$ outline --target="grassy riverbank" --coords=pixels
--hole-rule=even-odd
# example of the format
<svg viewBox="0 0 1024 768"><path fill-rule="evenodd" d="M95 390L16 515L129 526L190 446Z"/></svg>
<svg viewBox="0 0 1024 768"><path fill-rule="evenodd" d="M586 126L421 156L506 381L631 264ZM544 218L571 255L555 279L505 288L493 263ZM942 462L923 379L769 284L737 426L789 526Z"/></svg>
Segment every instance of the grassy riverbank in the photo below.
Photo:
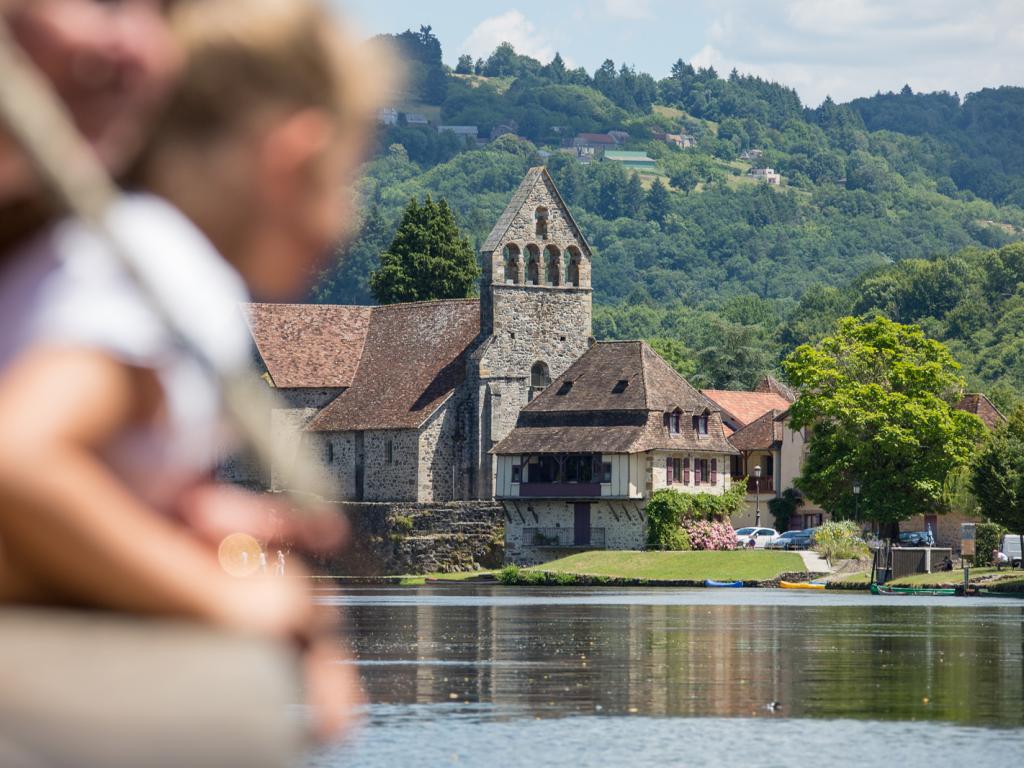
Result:
<svg viewBox="0 0 1024 768"><path fill-rule="evenodd" d="M975 586L996 589L1000 591L1024 591L1024 572L1019 570L1011 571L1005 568L1001 572L993 567L970 568L970 583ZM889 581L889 586L909 586L942 588L955 587L963 584L963 570L957 570L922 574L917 574ZM860 587L867 590L870 577L868 572L863 572L835 581L840 588L853 588Z"/></svg>
<svg viewBox="0 0 1024 768"><path fill-rule="evenodd" d="M702 583L707 579L723 581L741 581L748 583L771 581L784 574L797 574L805 572L804 562L798 554L787 552L737 550L733 551L642 552L638 551L591 551L578 553L534 567L519 569L520 581L528 583L548 580L557 583L572 583L578 580L599 580L654 583L663 582L687 582Z"/></svg>

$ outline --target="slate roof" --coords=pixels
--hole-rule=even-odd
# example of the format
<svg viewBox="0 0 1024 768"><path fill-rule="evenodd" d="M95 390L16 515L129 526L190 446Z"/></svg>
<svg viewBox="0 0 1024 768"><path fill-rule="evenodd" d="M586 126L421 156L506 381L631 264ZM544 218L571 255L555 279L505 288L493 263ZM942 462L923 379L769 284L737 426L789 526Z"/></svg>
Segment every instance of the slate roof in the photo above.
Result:
<svg viewBox="0 0 1024 768"><path fill-rule="evenodd" d="M556 203L561 209L585 253L589 257L591 253L590 246L557 189L546 168L542 166L536 166L529 169L523 180L481 247L481 252L491 252L498 248L519 212L523 207L536 184L546 182Z"/></svg>
<svg viewBox="0 0 1024 768"><path fill-rule="evenodd" d="M781 442L783 438L783 424L780 417L786 412L775 409L772 409L737 431L729 437L729 442L740 451L747 451L768 449Z"/></svg>
<svg viewBox="0 0 1024 768"><path fill-rule="evenodd" d="M372 308L362 355L350 387L319 413L307 427L308 431L350 431L376 429L417 429L452 393L465 379L467 356L480 335L480 316L479 301L474 299L397 304Z"/></svg>
<svg viewBox="0 0 1024 768"><path fill-rule="evenodd" d="M989 430L994 430L1007 422L1006 418L991 402L984 394L974 393L965 395L956 406L957 409L969 412L979 417Z"/></svg>
<svg viewBox="0 0 1024 768"><path fill-rule="evenodd" d="M597 342L587 352L522 410L513 431L492 450L498 454L573 452L632 453L656 449L694 450L730 453L736 452L726 440L717 407L681 377L645 341ZM677 409L683 412L681 435L670 435L663 423L663 414ZM709 414L709 434L699 438L692 428L692 414Z"/></svg>
<svg viewBox="0 0 1024 768"><path fill-rule="evenodd" d="M705 389L701 392L720 407L724 415L733 418L741 427L749 424L773 409L783 411L788 409L792 403L776 392L755 392Z"/></svg>
<svg viewBox="0 0 1024 768"><path fill-rule="evenodd" d="M275 386L279 388L341 388L351 386L364 346L372 308L360 306L255 303L242 306L242 310L258 351Z"/></svg>

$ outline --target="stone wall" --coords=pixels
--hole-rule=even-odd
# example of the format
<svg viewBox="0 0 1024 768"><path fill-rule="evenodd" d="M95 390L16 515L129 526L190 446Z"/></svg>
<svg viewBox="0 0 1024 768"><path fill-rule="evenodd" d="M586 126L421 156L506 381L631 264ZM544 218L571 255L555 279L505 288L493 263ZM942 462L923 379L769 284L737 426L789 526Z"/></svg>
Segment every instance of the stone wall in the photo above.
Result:
<svg viewBox="0 0 1024 768"><path fill-rule="evenodd" d="M525 538L524 529L542 528L546 529L561 528L572 530L574 526L574 507L572 501L550 500L528 500L521 499L504 501L506 517L505 534L506 561L522 565L530 565L542 563L580 551L575 548L539 548ZM646 521L643 514L643 501L591 501L590 510L591 528L604 529L605 549L638 550L643 548L646 538Z"/></svg>
<svg viewBox="0 0 1024 768"><path fill-rule="evenodd" d="M419 444L418 493L417 500L421 502L433 502L463 500L471 497L467 468L466 421L470 398L466 387L460 387L452 398L437 410L427 421L420 431Z"/></svg>
<svg viewBox="0 0 1024 768"><path fill-rule="evenodd" d="M364 432L364 501L417 501L419 473L419 429L401 430L368 430Z"/></svg>
<svg viewBox="0 0 1024 768"><path fill-rule="evenodd" d="M684 493L706 493L714 495L720 495L732 485L729 473L729 455L725 454L705 452L665 452L655 451L651 456L652 487L654 491L668 487L674 490ZM667 483L667 472L666 461L667 457L684 459L689 457L690 463L690 484L684 484L681 478L675 478L671 487ZM715 484L711 485L708 478L703 478L700 485L694 485L695 476L693 465L695 459L707 459L709 468L712 459L717 460L717 475Z"/></svg>
<svg viewBox="0 0 1024 768"><path fill-rule="evenodd" d="M504 559L503 532L505 520L502 505L491 502L461 502L434 504L402 503L350 503L339 504L348 516L352 531L352 543L348 551L320 564L326 574L341 576L372 576L465 571L501 567Z"/></svg>

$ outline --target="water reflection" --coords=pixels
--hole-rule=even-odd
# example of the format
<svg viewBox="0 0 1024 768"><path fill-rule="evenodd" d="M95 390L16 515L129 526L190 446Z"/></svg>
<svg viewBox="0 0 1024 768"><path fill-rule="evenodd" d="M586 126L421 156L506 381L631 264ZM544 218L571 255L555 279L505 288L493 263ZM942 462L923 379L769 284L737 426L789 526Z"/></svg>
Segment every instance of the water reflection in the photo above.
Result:
<svg viewBox="0 0 1024 768"><path fill-rule="evenodd" d="M978 725L1023 725L1022 606L950 599L925 601L837 595L783 595L777 592L737 590L731 594L679 590L652 592L597 590L568 591L449 587L414 590L364 590L324 599L346 609L358 660L371 701L378 705L474 704L497 717L549 717L574 714L729 717L853 718L883 720L935 720Z"/></svg>

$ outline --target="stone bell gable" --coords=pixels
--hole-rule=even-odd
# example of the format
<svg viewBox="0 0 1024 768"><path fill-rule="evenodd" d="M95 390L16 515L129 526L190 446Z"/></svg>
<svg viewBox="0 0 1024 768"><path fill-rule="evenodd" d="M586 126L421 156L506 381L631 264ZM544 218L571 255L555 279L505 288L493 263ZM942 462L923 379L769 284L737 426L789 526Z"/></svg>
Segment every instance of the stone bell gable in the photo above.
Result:
<svg viewBox="0 0 1024 768"><path fill-rule="evenodd" d="M520 409L586 352L592 340L591 249L545 167L531 167L481 248L483 271L481 289L481 330L485 340L472 357L468 379L475 388L475 443L480 471L476 484L480 498L493 496L494 468L490 449L513 429Z"/></svg>

